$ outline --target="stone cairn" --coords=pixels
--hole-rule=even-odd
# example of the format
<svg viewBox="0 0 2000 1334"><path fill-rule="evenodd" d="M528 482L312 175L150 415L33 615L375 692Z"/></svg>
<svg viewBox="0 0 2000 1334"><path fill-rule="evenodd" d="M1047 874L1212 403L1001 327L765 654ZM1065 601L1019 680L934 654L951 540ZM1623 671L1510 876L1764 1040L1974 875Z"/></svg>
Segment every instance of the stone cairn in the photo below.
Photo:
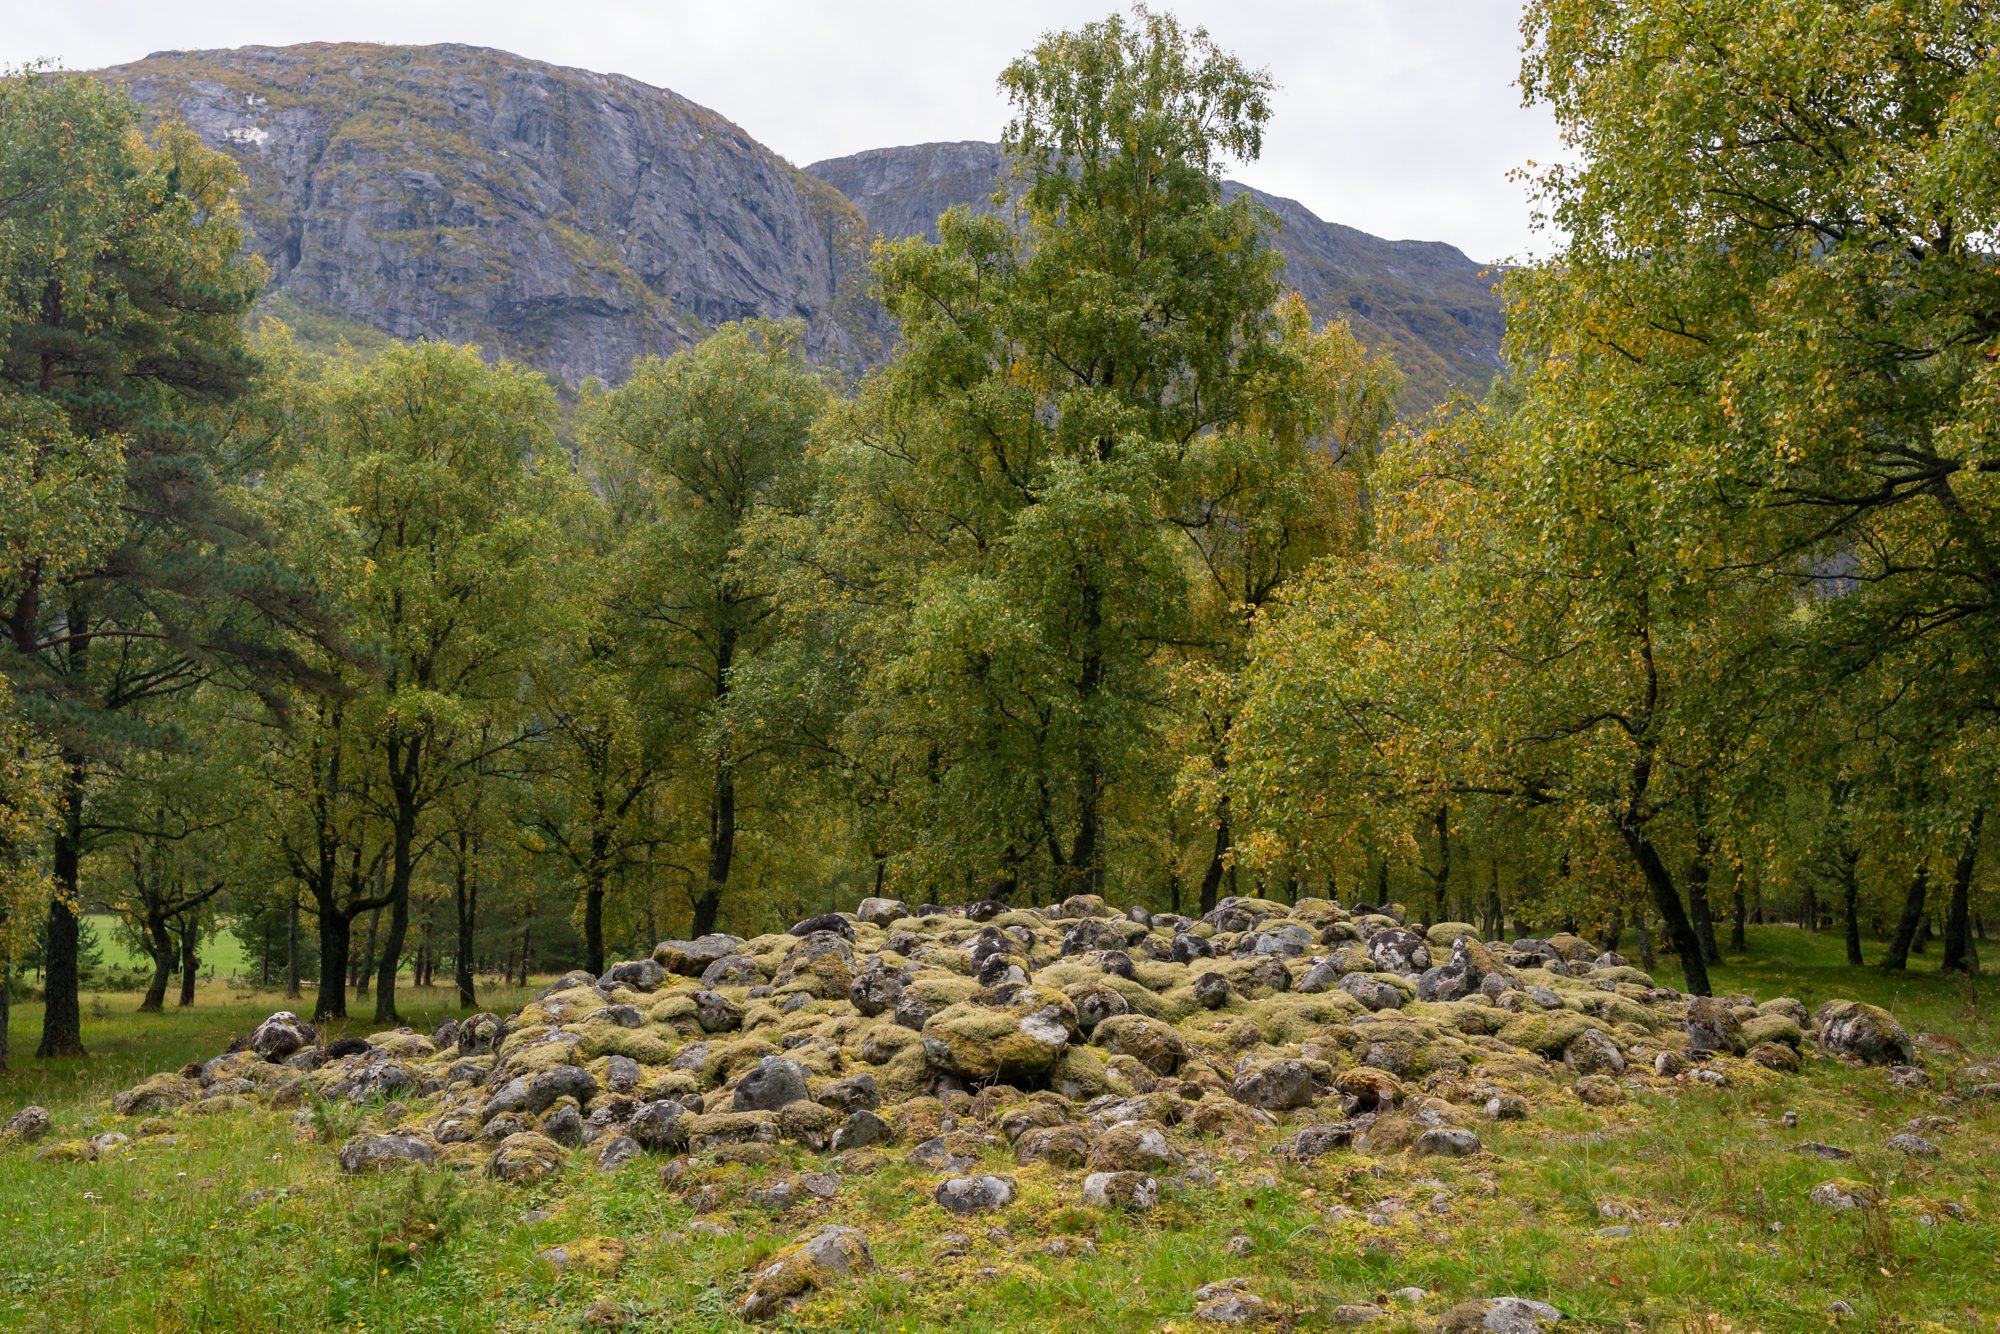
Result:
<svg viewBox="0 0 2000 1334"><path fill-rule="evenodd" d="M1486 1121L1531 1117L1537 1097L1570 1096L1605 1106L1637 1090L1784 1077L1811 1055L1884 1066L1897 1082L1928 1083L1909 1035L1889 1013L1861 1003L1688 997L1573 934L1487 944L1468 923L1412 924L1397 908L1230 898L1200 918L1115 909L1086 894L1043 909L987 901L948 908L876 898L749 940L723 934L659 943L651 957L561 977L514 1015L478 1014L423 1035L407 1028L329 1043L294 1013L275 1013L219 1057L151 1078L115 1097L114 1111L159 1134L163 1117L257 1105L291 1109L309 1127L318 1102L368 1104L383 1112L337 1151L344 1172L433 1164L476 1168L503 1182L534 1183L584 1165L607 1171L658 1153L669 1185L703 1160L774 1161L783 1142L834 1155L827 1166L765 1189L825 1197L840 1177L894 1151L934 1175L933 1203L954 1216L999 1209L1015 1198L1015 1179L976 1170L985 1151L1007 1144L1015 1161L1073 1174L1084 1206L1143 1212L1170 1186L1214 1185L1215 1145L1254 1145L1296 1161L1345 1149L1465 1157L1486 1153L1476 1128ZM870 1264L866 1242L850 1228L827 1228L781 1254L753 1279L743 1315L772 1315L823 1281ZM45 1149L46 1156L88 1158L126 1140L114 1132ZM1218 1319L1257 1300L1227 1287L1204 1299Z"/></svg>

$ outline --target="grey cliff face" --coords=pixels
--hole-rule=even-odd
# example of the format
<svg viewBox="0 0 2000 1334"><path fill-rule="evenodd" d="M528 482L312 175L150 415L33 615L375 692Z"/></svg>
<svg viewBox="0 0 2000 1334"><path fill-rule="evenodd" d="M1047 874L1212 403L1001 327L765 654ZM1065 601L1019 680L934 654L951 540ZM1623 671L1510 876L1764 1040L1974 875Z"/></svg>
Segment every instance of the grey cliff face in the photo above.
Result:
<svg viewBox="0 0 2000 1334"><path fill-rule="evenodd" d="M570 386L591 375L616 380L636 356L674 352L722 321L757 315L803 319L813 357L852 370L880 359L890 328L866 296L868 231L858 212L835 192L797 171L716 113L628 78L560 68L463 45L419 48L316 45L157 55L104 73L154 113L176 115L241 163L249 182L243 201L255 248L270 267L267 301L402 338L435 337L478 343L540 367Z"/></svg>
<svg viewBox="0 0 2000 1334"><path fill-rule="evenodd" d="M896 331L872 296L868 251L874 236L934 236L936 216L955 204L991 211L1006 174L999 145L974 141L881 149L796 169L711 110L626 77L557 67L482 48L311 44L164 54L102 72L156 117L178 117L241 164L247 180L241 200L253 247L270 268L264 303L310 341L435 338L474 343L539 368L570 388L593 376L616 382L639 356L671 354L726 321L760 315L804 322L808 354L843 376L865 371L890 355ZM1453 388L1481 391L1498 369L1503 317L1488 273L1446 244L1386 241L1315 217L1299 203L1251 192L1276 218L1288 276L1320 319L1347 317L1365 344L1394 352L1408 379L1404 407L1425 408Z"/></svg>
<svg viewBox="0 0 2000 1334"><path fill-rule="evenodd" d="M1499 369L1504 313L1493 288L1499 274L1444 243L1388 240L1320 219L1299 203L1228 182L1225 195L1247 193L1276 218L1275 244L1286 259L1286 277L1320 320L1347 318L1365 345L1392 350L1408 378L1405 407L1428 407L1451 389L1481 392ZM999 144L974 141L878 149L810 165L805 170L834 186L863 210L870 227L892 238L935 235L936 216L956 204L987 213L1006 182L1006 163Z"/></svg>

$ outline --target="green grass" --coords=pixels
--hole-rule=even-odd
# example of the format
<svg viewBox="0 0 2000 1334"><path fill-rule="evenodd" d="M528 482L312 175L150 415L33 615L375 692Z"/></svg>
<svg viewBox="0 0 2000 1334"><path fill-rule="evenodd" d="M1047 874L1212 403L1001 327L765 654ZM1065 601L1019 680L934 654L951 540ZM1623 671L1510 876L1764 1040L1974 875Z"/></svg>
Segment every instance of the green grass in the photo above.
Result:
<svg viewBox="0 0 2000 1334"><path fill-rule="evenodd" d="M126 942L120 933L121 919L111 913L91 913L84 918L89 929L95 933L101 952L104 967L149 977L154 966L151 958ZM199 954L199 975L221 979L243 977L255 972L243 944L233 932L226 929L201 942ZM170 986L170 992L179 985L177 972Z"/></svg>
<svg viewBox="0 0 2000 1334"><path fill-rule="evenodd" d="M1583 1106L1553 1078L1533 1086L1531 1119L1477 1127L1492 1154L1460 1162L1348 1151L1295 1165L1264 1155L1261 1143L1213 1144L1219 1188L1174 1192L1143 1220L1101 1216L1076 1206L1077 1175L1016 1166L1002 1144L985 1165L1018 1178L1020 1199L996 1216L956 1220L927 1202L930 1177L889 1151L877 1171L848 1173L836 1198L774 1215L744 1198L752 1185L823 1161L788 1147L774 1165L705 1165L667 1189L650 1158L603 1177L578 1160L560 1182L521 1190L460 1174L470 1218L448 1244L409 1263L381 1263L358 1220L409 1209L407 1178L341 1179L328 1146L303 1138L285 1112L174 1117L172 1134L91 1165L32 1164L28 1151L0 1150L0 1327L46 1330L574 1330L599 1297L622 1304L645 1330L732 1330L746 1274L777 1248L829 1221L853 1224L869 1236L878 1268L860 1281L822 1293L774 1324L782 1329L1194 1331L1192 1291L1203 1282L1243 1275L1293 1329L1327 1329L1332 1307L1418 1284L1434 1295L1370 1329L1427 1330L1453 1301L1509 1293L1551 1300L1587 1330L1993 1330L2000 1319L2000 1107L1893 1089L1880 1073L1814 1060L1795 1078L1738 1067L1733 1087L1640 1094L1608 1110ZM72 1137L117 1125L102 1097L140 1074L213 1052L278 1001L216 992L192 1012L136 1017L126 996L89 1011L90 1062L26 1067L0 1082L0 1108L41 1098ZM1892 1005L1914 1031L1937 1032L1992 1058L1994 985L1938 978L1933 955L1903 978L1845 967L1838 939L1772 927L1751 932L1751 955L1716 969L1717 987L1818 1002L1838 994ZM553 1271L534 1257L537 1248L599 1236L625 1239L632 1254L614 1277ZM1941 1111L1959 1117L1936 1161L1908 1160L1883 1143L1909 1117ZM1807 1202L1812 1185L1838 1175L1870 1182L1886 1196L1883 1208L1835 1215ZM1853 1161L1830 1164L1789 1151L1805 1139L1852 1148ZM1637 1237L1604 1239L1602 1207L1636 1214ZM1057 1258L1042 1249L1054 1235L1090 1238L1096 1254ZM1386 1227L1336 1214L1335 1205L1366 1214L1394 1198L1406 1204ZM409 1007L419 1029L448 1011L442 990ZM16 1052L32 1048L34 1006L16 1014ZM971 1238L964 1256L939 1255L938 1238L954 1231ZM1948 1201L1970 1218L1927 1225ZM1825 1309L1839 1299L1856 1313L1838 1322ZM1933 1057L1941 1083L1956 1068Z"/></svg>

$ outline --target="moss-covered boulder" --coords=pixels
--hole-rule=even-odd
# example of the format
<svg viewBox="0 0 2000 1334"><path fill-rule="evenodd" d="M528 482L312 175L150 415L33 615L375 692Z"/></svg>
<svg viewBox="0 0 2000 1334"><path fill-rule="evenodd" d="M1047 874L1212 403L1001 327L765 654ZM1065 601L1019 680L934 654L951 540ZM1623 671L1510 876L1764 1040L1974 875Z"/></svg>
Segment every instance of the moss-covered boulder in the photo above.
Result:
<svg viewBox="0 0 2000 1334"><path fill-rule="evenodd" d="M155 1075L116 1095L113 1100L113 1111L119 1115L136 1116L152 1115L194 1102L202 1094L202 1087L198 1080L176 1073L164 1073Z"/></svg>
<svg viewBox="0 0 2000 1334"><path fill-rule="evenodd" d="M1170 1076L1176 1074L1191 1052L1188 1043L1170 1024L1142 1015L1127 1014L1102 1020L1092 1033L1092 1042L1112 1054L1131 1056L1156 1074Z"/></svg>
<svg viewBox="0 0 2000 1334"><path fill-rule="evenodd" d="M1813 1014L1813 1022L1819 1027L1819 1047L1824 1054L1869 1064L1908 1064L1916 1059L1914 1046L1906 1030L1892 1015L1878 1007L1851 1000L1834 1000L1821 1005Z"/></svg>
<svg viewBox="0 0 2000 1334"><path fill-rule="evenodd" d="M524 1131L508 1135L494 1151L488 1162L488 1173L497 1180L515 1184L531 1184L559 1174L566 1163L567 1154L561 1145L539 1133Z"/></svg>
<svg viewBox="0 0 2000 1334"><path fill-rule="evenodd" d="M1030 984L1008 983L976 993L973 997L931 1016L921 1028L925 1056L937 1070L963 1078L1038 1081L1048 1074L1077 1032L1076 1008L1064 994Z"/></svg>

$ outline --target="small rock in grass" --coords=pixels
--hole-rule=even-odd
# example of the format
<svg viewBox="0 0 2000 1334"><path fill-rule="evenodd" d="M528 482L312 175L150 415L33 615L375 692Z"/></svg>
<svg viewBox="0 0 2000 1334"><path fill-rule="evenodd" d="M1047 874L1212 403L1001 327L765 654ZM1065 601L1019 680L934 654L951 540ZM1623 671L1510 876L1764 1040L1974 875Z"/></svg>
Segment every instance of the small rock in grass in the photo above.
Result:
<svg viewBox="0 0 2000 1334"><path fill-rule="evenodd" d="M613 1173L641 1155L642 1147L637 1140L628 1135L615 1135L605 1141L597 1156L596 1169L603 1173Z"/></svg>
<svg viewBox="0 0 2000 1334"><path fill-rule="evenodd" d="M1015 1186L1006 1178L989 1175L974 1177L958 1177L945 1180L934 1190L933 1199L950 1213L969 1214L1000 1209L1011 1203L1015 1195Z"/></svg>
<svg viewBox="0 0 2000 1334"><path fill-rule="evenodd" d="M1810 1201L1819 1207L1835 1211L1847 1211L1865 1208L1877 1203L1871 1188L1862 1183L1846 1179L1834 1179L1815 1186L1809 1193Z"/></svg>
<svg viewBox="0 0 2000 1334"><path fill-rule="evenodd" d="M39 1140L48 1134L52 1126L52 1118L45 1108L29 1104L11 1117L0 1130L0 1141L25 1144Z"/></svg>
<svg viewBox="0 0 2000 1334"><path fill-rule="evenodd" d="M1600 1107L1616 1105L1625 1099L1625 1091L1618 1083L1603 1075L1585 1075L1575 1082L1574 1091L1579 1099L1588 1105Z"/></svg>
<svg viewBox="0 0 2000 1334"><path fill-rule="evenodd" d="M488 1164L489 1174L499 1180L516 1184L531 1184L560 1173L567 1157L563 1148L553 1140L535 1132L520 1132L508 1136L493 1153Z"/></svg>
<svg viewBox="0 0 2000 1334"><path fill-rule="evenodd" d="M623 1330L633 1323L636 1317L629 1308L609 1298L600 1298L586 1310L580 1321L585 1328L599 1330Z"/></svg>
<svg viewBox="0 0 2000 1334"><path fill-rule="evenodd" d="M1820 1051L1832 1056L1877 1065L1907 1065L1915 1060L1915 1050L1907 1031L1887 1012L1877 1007L1849 1000L1833 1000L1825 1003L1812 1013L1812 1021L1819 1029Z"/></svg>
<svg viewBox="0 0 2000 1334"><path fill-rule="evenodd" d="M1564 1317L1559 1310L1543 1302L1509 1296L1465 1302L1454 1308L1443 1317L1437 1329L1448 1334L1536 1334L1545 1327L1562 1321Z"/></svg>
<svg viewBox="0 0 2000 1334"><path fill-rule="evenodd" d="M410 1165L428 1167L436 1160L436 1149L427 1141L415 1136L399 1134L358 1135L348 1141L339 1152L338 1159L342 1171L352 1176Z"/></svg>
<svg viewBox="0 0 2000 1334"><path fill-rule="evenodd" d="M1926 1158L1936 1158L1941 1156L1941 1152L1936 1144L1918 1135L1906 1132L1894 1135L1887 1142L1887 1147L1898 1150L1911 1157Z"/></svg>
<svg viewBox="0 0 2000 1334"><path fill-rule="evenodd" d="M1220 1324L1250 1324L1264 1319L1269 1312L1268 1304L1263 1299L1248 1291L1248 1279L1234 1278L1207 1284L1196 1290L1194 1295L1197 1302L1193 1318L1207 1323Z"/></svg>
<svg viewBox="0 0 2000 1334"><path fill-rule="evenodd" d="M755 1275L739 1313L746 1320L762 1320L781 1313L812 1290L826 1285L836 1277L872 1270L874 1263L865 1235L851 1227L829 1226L805 1241L788 1248Z"/></svg>
<svg viewBox="0 0 2000 1334"><path fill-rule="evenodd" d="M1144 1212L1157 1207L1160 1192L1157 1179L1140 1172L1128 1171L1091 1172L1083 1181L1082 1194L1083 1203L1089 1207Z"/></svg>
<svg viewBox="0 0 2000 1334"><path fill-rule="evenodd" d="M1479 1153L1483 1146L1478 1136L1470 1130L1447 1127L1437 1127L1421 1133L1411 1146L1411 1152L1419 1156L1432 1155L1451 1157L1467 1157Z"/></svg>
<svg viewBox="0 0 2000 1334"><path fill-rule="evenodd" d="M1804 1141L1792 1146L1791 1152L1820 1159L1826 1161L1843 1161L1853 1158L1852 1152L1843 1148L1815 1141Z"/></svg>
<svg viewBox="0 0 2000 1334"><path fill-rule="evenodd" d="M774 1111L795 1102L808 1101L806 1069L796 1061L775 1055L765 1057L739 1080L732 1097L732 1109L737 1112L756 1111Z"/></svg>

